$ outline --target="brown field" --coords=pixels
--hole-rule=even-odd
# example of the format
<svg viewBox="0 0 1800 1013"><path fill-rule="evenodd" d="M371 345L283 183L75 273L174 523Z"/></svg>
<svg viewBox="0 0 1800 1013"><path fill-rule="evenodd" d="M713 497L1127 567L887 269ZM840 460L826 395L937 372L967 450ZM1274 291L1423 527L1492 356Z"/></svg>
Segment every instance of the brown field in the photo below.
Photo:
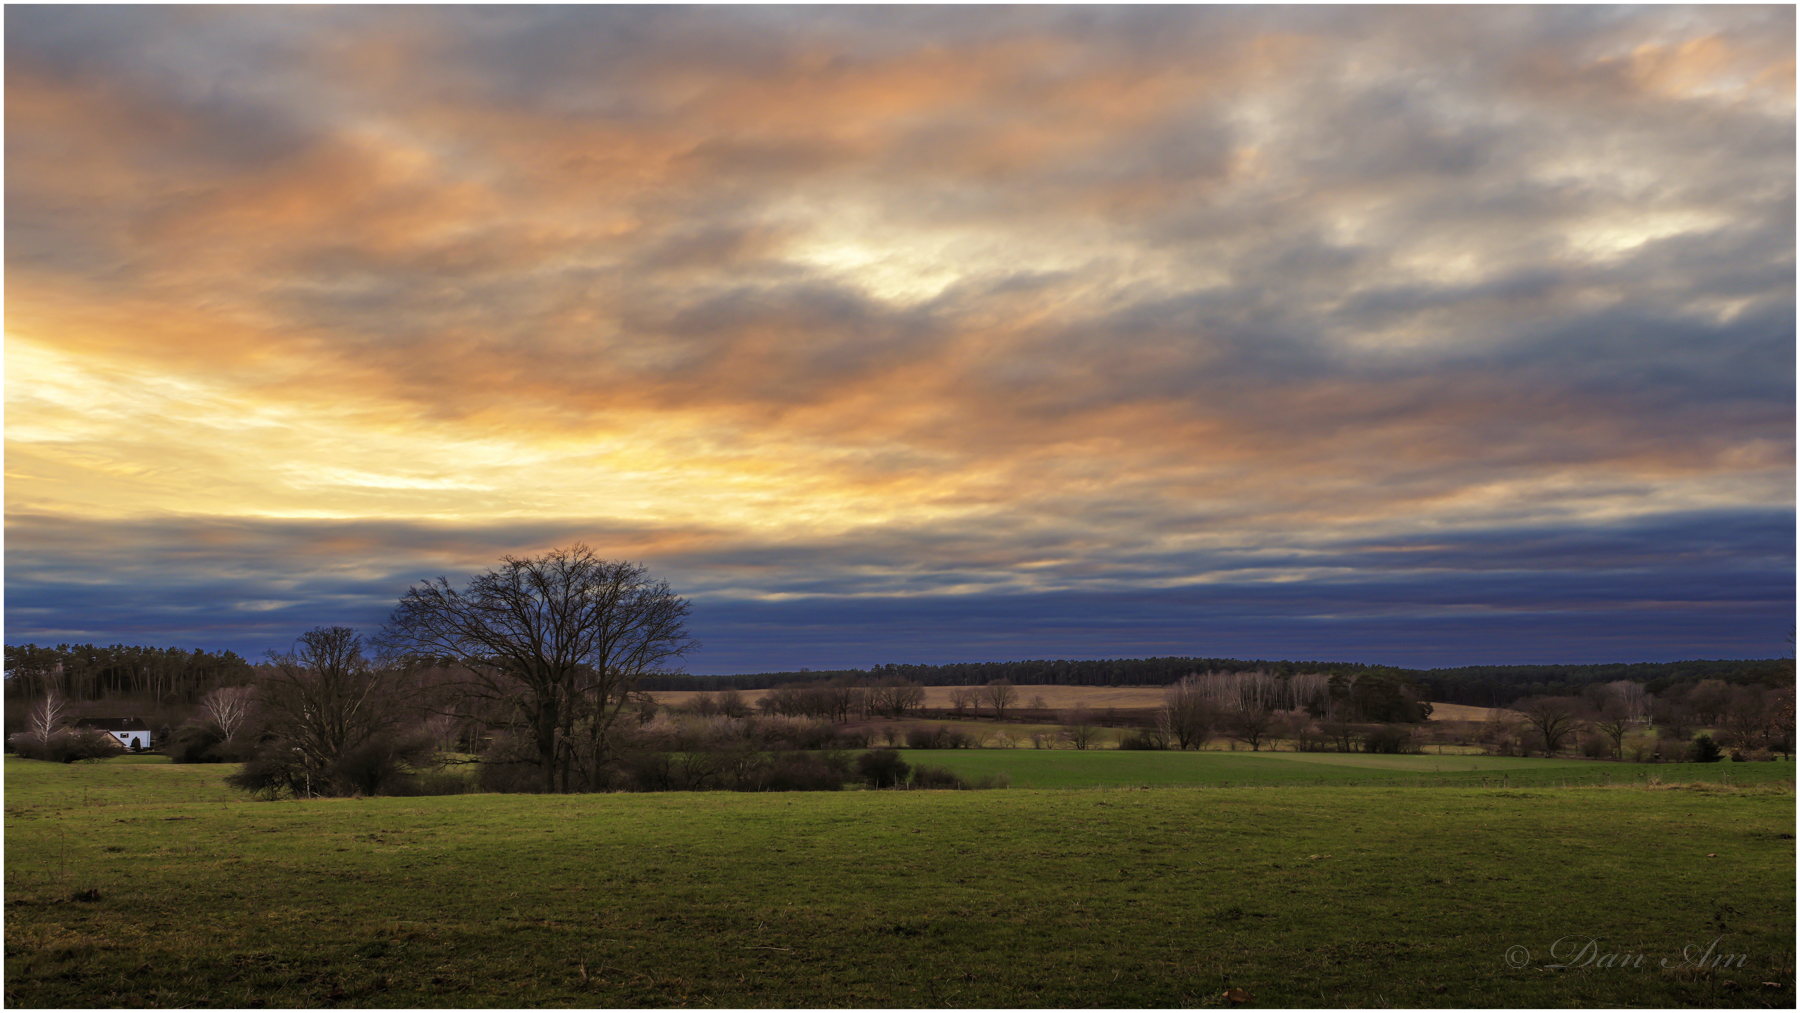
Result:
<svg viewBox="0 0 1800 1013"><path fill-rule="evenodd" d="M1483 722L1489 720L1495 713L1503 713L1518 717L1522 715L1499 708L1492 708L1444 703L1433 703L1432 721L1468 721Z"/></svg>
<svg viewBox="0 0 1800 1013"><path fill-rule="evenodd" d="M1052 709L1067 709L1082 705L1092 708L1112 707L1126 709L1152 708L1162 704L1163 688L1158 686L1112 687L1085 687L1020 685L1016 687L1017 697L1012 706L1016 708L1030 709L1035 699L1041 696L1045 707ZM925 707L934 709L950 707L950 695L955 689L972 687L933 686L925 688ZM685 703L698 693L688 691L652 693L660 704L678 706ZM769 691L765 690L744 690L741 695L752 705Z"/></svg>
<svg viewBox="0 0 1800 1013"><path fill-rule="evenodd" d="M1117 708L1122 709L1148 709L1160 706L1163 699L1163 686L1102 687L1098 686L1042 686L1022 685L1016 687L1017 697L1012 707L1031 710L1035 699L1041 696L1045 708L1061 710L1084 705L1091 709ZM1486 721L1495 709L1474 706L1441 703L1433 705L1433 720ZM949 708L949 695L954 689L967 687L934 686L925 688L925 707L934 709ZM652 693L659 703L675 706L684 704L697 694L692 691ZM765 690L744 690L741 695L752 705L769 691Z"/></svg>

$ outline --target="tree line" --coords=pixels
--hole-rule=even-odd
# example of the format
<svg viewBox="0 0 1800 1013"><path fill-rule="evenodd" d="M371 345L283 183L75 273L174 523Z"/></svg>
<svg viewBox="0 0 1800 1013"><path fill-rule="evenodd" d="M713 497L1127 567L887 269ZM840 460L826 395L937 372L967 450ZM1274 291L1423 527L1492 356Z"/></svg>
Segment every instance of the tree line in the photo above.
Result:
<svg viewBox="0 0 1800 1013"><path fill-rule="evenodd" d="M788 753L867 747L871 734L841 728L854 720L919 713L926 685L949 685L953 713L983 708L1002 721L1024 685L1162 684L1164 702L1124 744L1131 748L1197 748L1220 732L1255 749L1279 739L1304 748L1389 749L1449 695L1406 669L1355 664L1264 663L1190 658L933 666L883 665L869 669L700 679L678 672L679 661L697 645L685 629L690 605L637 564L604 560L578 545L501 563L458 587L441 577L407 589L383 627L370 635L342 626L316 627L254 667L232 654L120 647L6 648L8 694L37 699L31 723L40 751L53 755L52 740L75 742L58 724L72 703L125 695L195 703L205 716L178 729L168 746L178 759L241 759L235 784L266 794L368 794L417 789L428 768L446 753L480 754L482 781L505 790L568 792L675 783L761 786L824 779L850 768L833 760L825 769ZM1683 714L1724 721L1728 715L1779 711L1784 687L1791 730L1792 665L1696 662L1629 668L1657 682L1584 683L1580 729L1605 731L1597 716L1620 685L1638 686L1644 707L1664 707L1662 725L1678 729ZM1464 672L1469 685L1565 688L1552 674L1579 680L1617 673L1618 666L1517 667ZM663 714L647 689L706 689L678 716ZM1780 740L1779 730L1745 724L1736 737L1753 748ZM1092 744L1091 716L1076 713L1067 724L1070 743ZM1537 729L1550 752L1560 746L1562 723ZM752 712L741 691L768 688ZM1539 692L1502 698L1561 699L1581 696Z"/></svg>
<svg viewBox="0 0 1800 1013"><path fill-rule="evenodd" d="M136 697L171 703L192 704L216 686L248 683L253 673L251 664L230 650L214 652L124 645L60 644L53 648L29 644L4 646L5 693L8 698L38 699L53 691L68 700L93 701L116 697Z"/></svg>
<svg viewBox="0 0 1800 1013"><path fill-rule="evenodd" d="M1365 676L1410 681L1425 700L1499 708L1527 696L1577 696L1589 687L1624 680L1642 683L1652 694L1710 679L1733 685L1760 685L1770 689L1793 683L1793 659L1705 660L1634 664L1470 666L1423 670L1345 662L1275 661L1173 656L1138 659L1042 660L942 664L877 664L868 669L800 670L701 677L675 671L644 675L637 688L647 691L693 691L756 690L812 684L863 683L897 680L920 686L981 687L1000 680L1016 686L1168 686L1195 672L1264 672L1279 676L1314 674L1352 678ZM232 652L118 645L64 644L53 647L5 646L5 692L9 698L36 699L53 687L67 699L92 701L129 695L191 705L216 686L239 685L252 680L254 665Z"/></svg>
<svg viewBox="0 0 1800 1013"><path fill-rule="evenodd" d="M642 688L652 691L758 690L790 685L863 679L902 678L923 686L983 686L998 680L1017 686L1167 686L1197 672L1263 672L1280 677L1308 674L1350 677L1375 676L1414 683L1423 698L1437 702L1501 708L1525 696L1578 694L1590 686L1625 680L1640 682L1658 694L1678 684L1714 679L1737 685L1756 684L1771 688L1793 682L1793 659L1711 660L1620 664L1480 666L1428 669L1326 661L1276 661L1173 656L1138 659L1046 660L941 664L876 664L867 669L799 670L713 676L670 674L647 679Z"/></svg>

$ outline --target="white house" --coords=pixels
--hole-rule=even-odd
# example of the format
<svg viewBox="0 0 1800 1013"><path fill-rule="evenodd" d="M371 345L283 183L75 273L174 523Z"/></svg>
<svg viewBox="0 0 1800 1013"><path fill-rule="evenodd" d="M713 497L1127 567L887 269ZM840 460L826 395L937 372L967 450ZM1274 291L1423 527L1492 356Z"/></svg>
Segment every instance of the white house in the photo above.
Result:
<svg viewBox="0 0 1800 1013"><path fill-rule="evenodd" d="M83 718L76 722L75 727L79 729L90 728L104 731L111 735L127 750L152 748L151 729L139 718Z"/></svg>

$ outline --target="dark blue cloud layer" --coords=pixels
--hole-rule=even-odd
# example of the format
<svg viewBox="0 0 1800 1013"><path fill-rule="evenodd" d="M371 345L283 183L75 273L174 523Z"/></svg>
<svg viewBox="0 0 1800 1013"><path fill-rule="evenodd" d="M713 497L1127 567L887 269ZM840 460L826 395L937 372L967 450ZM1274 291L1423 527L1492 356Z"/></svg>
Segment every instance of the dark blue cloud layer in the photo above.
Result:
<svg viewBox="0 0 1800 1013"><path fill-rule="evenodd" d="M1277 564L1303 561L1320 576L1273 581L1250 569L1217 583L1152 590L961 594L819 594L834 576L826 571L804 581L805 597L745 601L728 590L696 590L677 555L643 560L696 601L691 630L703 643L689 670L702 673L1053 657L1218 656L1350 660L1427 667L1475 664L1651 661L1698 657L1771 657L1784 651L1795 610L1795 526L1792 512L1740 510L1664 516L1635 524L1574 526L1313 546ZM6 642L117 642L232 649L255 656L315 625L340 623L374 631L410 583L440 574L458 582L506 554L583 537L603 554L616 554L624 534L548 524L476 530L349 522L146 522L104 526L16 517L8 526ZM110 554L114 542L141 547L127 560ZM834 546L818 545L811 555L828 567Z"/></svg>

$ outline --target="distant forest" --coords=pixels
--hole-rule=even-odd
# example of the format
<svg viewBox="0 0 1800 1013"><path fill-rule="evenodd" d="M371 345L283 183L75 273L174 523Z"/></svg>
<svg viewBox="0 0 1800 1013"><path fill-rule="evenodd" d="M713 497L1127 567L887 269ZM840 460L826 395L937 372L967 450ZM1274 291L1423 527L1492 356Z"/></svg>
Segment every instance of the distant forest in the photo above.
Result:
<svg viewBox="0 0 1800 1013"><path fill-rule="evenodd" d="M885 664L866 669L784 671L722 676L669 675L646 678L637 688L652 691L752 689L837 680L907 679L922 686L976 686L1003 679L1017 685L1096 686L1169 685L1192 673L1263 671L1279 674L1389 674L1411 680L1431 702L1502 707L1526 696L1574 696L1589 686L1623 680L1639 682L1656 695L1675 685L1713 679L1736 685L1793 686L1793 659L1718 660L1592 665L1475 666L1422 670L1339 662L1245 660L1225 658L1162 657L1144 659L1041 660L934 665ZM172 703L194 703L214 687L246 684L254 679L255 667L235 653L116 645L61 645L54 647L5 646L5 692L8 698L36 699L52 686L74 701L136 696Z"/></svg>

